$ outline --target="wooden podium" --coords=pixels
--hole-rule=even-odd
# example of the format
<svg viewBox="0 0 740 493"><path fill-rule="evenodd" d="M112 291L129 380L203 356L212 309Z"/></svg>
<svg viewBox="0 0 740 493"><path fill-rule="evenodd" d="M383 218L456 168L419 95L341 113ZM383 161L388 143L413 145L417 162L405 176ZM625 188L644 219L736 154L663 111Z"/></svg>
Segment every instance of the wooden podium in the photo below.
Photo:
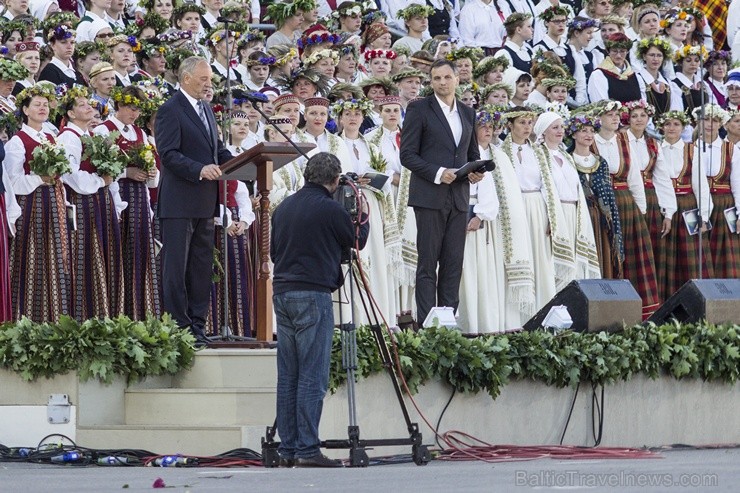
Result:
<svg viewBox="0 0 740 493"><path fill-rule="evenodd" d="M260 341L273 341L273 323L272 290L270 266L270 233L269 194L273 184L272 177L274 172L300 156L299 152L289 143L270 143L264 142L253 147L220 166L222 173L220 180L243 180L256 181L257 191L260 195L259 226L259 270L257 282L257 317L256 338ZM296 144L300 150L307 153L316 146L312 144Z"/></svg>

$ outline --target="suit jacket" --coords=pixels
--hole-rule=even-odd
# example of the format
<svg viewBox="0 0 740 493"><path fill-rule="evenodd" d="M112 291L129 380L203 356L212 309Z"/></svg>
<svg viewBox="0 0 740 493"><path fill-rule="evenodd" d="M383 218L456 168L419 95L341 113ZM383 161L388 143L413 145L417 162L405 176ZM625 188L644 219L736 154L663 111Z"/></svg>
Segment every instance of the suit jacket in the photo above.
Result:
<svg viewBox="0 0 740 493"><path fill-rule="evenodd" d="M192 105L181 91L177 91L158 111L155 124L157 148L162 164L157 206L159 218L205 218L218 216L218 181L200 180L201 169L208 164L222 164L233 157L218 138L215 117L209 105L205 104L205 111L211 128L210 132L206 129Z"/></svg>
<svg viewBox="0 0 740 493"><path fill-rule="evenodd" d="M439 168L459 168L467 162L479 159L479 151L474 129L475 111L459 101L456 102L462 125L462 135L459 143L456 147L451 129L435 96L431 95L408 105L403 127L400 150L401 164L412 172L409 188L409 206L433 209L442 209L447 195L452 189L456 209L462 212L468 210L469 196L469 183L467 178L448 184L435 184L434 181Z"/></svg>

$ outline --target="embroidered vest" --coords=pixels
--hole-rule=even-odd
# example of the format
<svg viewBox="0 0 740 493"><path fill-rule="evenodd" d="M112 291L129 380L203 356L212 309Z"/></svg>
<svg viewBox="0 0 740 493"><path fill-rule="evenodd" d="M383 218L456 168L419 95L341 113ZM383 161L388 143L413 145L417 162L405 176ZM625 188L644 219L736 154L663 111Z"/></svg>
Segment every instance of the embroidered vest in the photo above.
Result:
<svg viewBox="0 0 740 493"><path fill-rule="evenodd" d="M90 162L89 158L84 160L81 160L80 165L80 170L91 173L96 173L97 171L94 165ZM60 135L65 132L69 132L74 134L79 138L81 138L81 134L80 134L75 130L69 127L64 127L60 133ZM84 155L85 147L83 143L82 146L81 156Z"/></svg>
<svg viewBox="0 0 740 493"><path fill-rule="evenodd" d="M710 192L720 194L732 194L730 179L732 168L732 158L734 150L734 145L724 140L722 147L723 162L719 173L713 177L708 177Z"/></svg>
<svg viewBox="0 0 740 493"><path fill-rule="evenodd" d="M672 182L676 195L684 195L692 192L691 180L693 159L693 151L694 147L692 144L684 143L683 161L683 165L682 169L679 173L678 177L672 178Z"/></svg>
<svg viewBox="0 0 740 493"><path fill-rule="evenodd" d="M127 139L120 133L116 142L119 146L121 150L125 152L134 146L144 143L144 136L143 132L139 127L135 125L131 125L137 135L137 139L133 141ZM111 133L115 131L120 132L120 131L112 121L108 120L102 123ZM134 165L130 163L126 167L134 167Z"/></svg>
<svg viewBox="0 0 740 493"><path fill-rule="evenodd" d="M225 182L227 186L227 207L232 208L238 207L237 206L235 195L238 185L238 181L234 180L229 180ZM223 182L220 183L219 190L219 204L223 205Z"/></svg>
<svg viewBox="0 0 740 493"><path fill-rule="evenodd" d="M512 60L513 67L514 67L528 74L530 73L532 64L531 60L527 61L520 58L518 54L512 49L508 46L504 45L502 49L506 50L509 54Z"/></svg>
<svg viewBox="0 0 740 493"><path fill-rule="evenodd" d="M31 173L30 166L30 162L33 157L33 150L41 144L35 140L23 130L20 130L16 135L19 137L24 147L25 152L24 171L27 175ZM56 142L51 134L45 133L46 138L52 143Z"/></svg>
<svg viewBox="0 0 740 493"><path fill-rule="evenodd" d="M608 71L598 68L606 77L608 85L608 94L610 99L613 99L624 103L641 99L641 94L638 81L636 76L633 72L626 80L621 80L614 74Z"/></svg>

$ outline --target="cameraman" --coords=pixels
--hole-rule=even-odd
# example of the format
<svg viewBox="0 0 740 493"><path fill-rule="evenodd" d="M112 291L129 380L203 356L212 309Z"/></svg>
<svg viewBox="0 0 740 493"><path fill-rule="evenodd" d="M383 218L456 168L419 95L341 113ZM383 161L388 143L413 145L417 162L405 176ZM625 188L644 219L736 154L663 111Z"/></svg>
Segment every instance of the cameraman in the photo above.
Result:
<svg viewBox="0 0 740 493"><path fill-rule="evenodd" d="M359 228L354 224L350 215L332 196L338 186L341 169L340 161L332 154L321 152L309 159L304 172L305 186L280 204L273 213L271 255L274 265L273 288L273 301L277 324L278 343L277 358L278 379L277 388L277 426L281 441L279 449L282 466L325 467L342 467L341 462L329 459L320 452L318 431L324 396L327 390L334 323L331 293L339 288L343 281L341 266L342 252L354 246L357 239L360 248L364 247L368 236L367 207L363 205Z"/></svg>

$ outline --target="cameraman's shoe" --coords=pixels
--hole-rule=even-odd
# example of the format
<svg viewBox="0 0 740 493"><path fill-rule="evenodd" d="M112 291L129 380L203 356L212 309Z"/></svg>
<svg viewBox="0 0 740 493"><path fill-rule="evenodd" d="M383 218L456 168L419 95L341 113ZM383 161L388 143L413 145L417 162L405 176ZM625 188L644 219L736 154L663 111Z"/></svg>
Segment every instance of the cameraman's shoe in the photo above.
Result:
<svg viewBox="0 0 740 493"><path fill-rule="evenodd" d="M297 458L295 465L297 467L324 467L329 468L344 467L343 461L331 459L320 453L314 456L306 458Z"/></svg>
<svg viewBox="0 0 740 493"><path fill-rule="evenodd" d="M281 457L279 461L279 467L290 468L291 468L295 467L296 463L296 459L292 458L289 458Z"/></svg>

